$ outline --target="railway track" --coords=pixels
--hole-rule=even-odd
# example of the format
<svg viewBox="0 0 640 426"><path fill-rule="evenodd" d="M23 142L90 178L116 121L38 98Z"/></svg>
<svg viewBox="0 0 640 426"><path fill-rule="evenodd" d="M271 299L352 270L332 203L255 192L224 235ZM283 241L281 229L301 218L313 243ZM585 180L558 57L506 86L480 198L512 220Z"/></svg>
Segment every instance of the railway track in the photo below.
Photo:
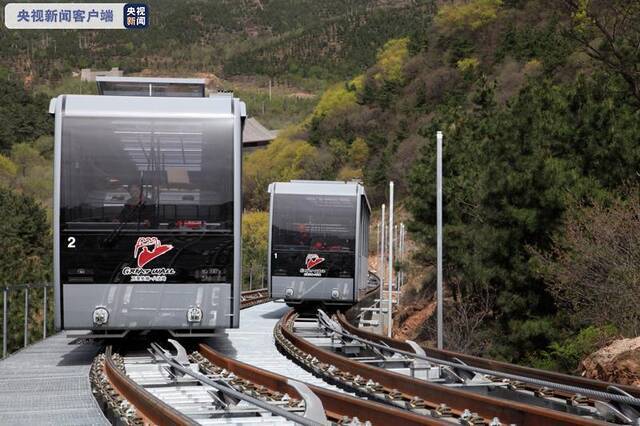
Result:
<svg viewBox="0 0 640 426"><path fill-rule="evenodd" d="M450 364L455 364L455 368L462 368L469 372L475 373L481 370L492 372L493 380L509 380L511 385L530 393L539 393L550 395L574 404L579 403L594 406L608 417L624 423L638 423L638 416L640 412L640 407L635 399L640 398L640 389L633 386L620 385L576 376L541 370L464 354L452 351L440 350L432 348L421 348L425 361L429 361L434 363L443 362ZM352 325L344 314L337 312L336 318L343 331L369 342L374 342L405 353L413 353L415 344L387 337L361 329ZM604 401L593 398L587 398L588 394L604 397ZM576 393L583 393L581 400L576 402ZM606 400L607 395L611 398Z"/></svg>
<svg viewBox="0 0 640 426"><path fill-rule="evenodd" d="M205 344L197 345L190 354L175 340L162 345L153 342L146 352L114 355L110 347L95 360L91 372L94 393L111 422L121 424L273 424L342 424L346 425L377 424L429 425L442 424L487 425L550 425L639 424L635 394L602 382L545 372L451 352L422 349L413 343L390 339L355 327L340 312L332 319L320 310L317 317L300 316L290 309L273 330L277 347L293 361L328 382L356 395L352 396L293 380L226 356ZM260 289L243 295L242 309L267 300L266 290ZM169 345L175 346L171 352L164 348ZM577 384L583 393L575 392Z"/></svg>
<svg viewBox="0 0 640 426"><path fill-rule="evenodd" d="M269 296L267 288L263 288L259 289L247 291L242 292L240 305L241 309L248 308L248 307L268 301Z"/></svg>
<svg viewBox="0 0 640 426"><path fill-rule="evenodd" d="M250 424L291 424L314 425L338 424L342 425L389 424L400 421L404 425L441 425L445 423L436 419L431 419L374 402L362 400L337 392L304 384L232 359L203 344L189 356L177 342L169 340L176 352L175 356L157 344L151 344L150 356L133 355L122 357L113 354L110 347L96 359L91 371L91 379L97 399L103 407L110 421L115 424L159 424L183 425L232 423L237 425Z"/></svg>
<svg viewBox="0 0 640 426"><path fill-rule="evenodd" d="M280 322L274 333L278 346L292 359L317 375L352 392L426 416L433 416L467 424L471 424L584 425L612 422L620 424L637 424L637 417L631 418L633 407L626 406L626 412L613 404L611 400L587 398L580 394L554 391L549 388L527 389L522 383L503 379L495 372L491 375L475 371L458 362L454 367L427 360L420 348L407 342L410 351L399 351L386 344L369 341L356 335L341 330L340 324L321 314L318 319L300 317L291 310ZM608 393L607 397L625 399L620 395Z"/></svg>
<svg viewBox="0 0 640 426"><path fill-rule="evenodd" d="M154 343L148 350L129 353L124 356L114 354L111 346L95 359L91 372L91 380L96 398L113 424L175 424L179 425L232 423L237 424L335 424L347 425L388 424L399 421L407 425L435 425L444 424L441 420L427 418L402 410L311 385L307 385L230 358L202 343L190 356L177 342L168 340L174 347L175 355Z"/></svg>

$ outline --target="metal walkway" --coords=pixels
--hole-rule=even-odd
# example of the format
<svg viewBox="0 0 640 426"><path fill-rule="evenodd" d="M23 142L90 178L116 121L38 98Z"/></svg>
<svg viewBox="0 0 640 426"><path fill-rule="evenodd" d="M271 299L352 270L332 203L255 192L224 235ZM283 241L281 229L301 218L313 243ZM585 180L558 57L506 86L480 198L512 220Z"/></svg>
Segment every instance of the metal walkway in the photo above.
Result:
<svg viewBox="0 0 640 426"><path fill-rule="evenodd" d="M67 338L62 332L43 341L34 344L0 361L0 425L109 425L92 395L89 380L89 371L91 363L100 346L91 343L79 344L72 344L73 339Z"/></svg>
<svg viewBox="0 0 640 426"><path fill-rule="evenodd" d="M269 302L244 309L240 313L240 329L228 329L223 333L207 340L206 343L216 350L228 356L256 367L307 383L340 392L344 392L336 387L327 383L300 367L280 353L276 347L273 334L274 327L279 320L290 308L282 303Z"/></svg>

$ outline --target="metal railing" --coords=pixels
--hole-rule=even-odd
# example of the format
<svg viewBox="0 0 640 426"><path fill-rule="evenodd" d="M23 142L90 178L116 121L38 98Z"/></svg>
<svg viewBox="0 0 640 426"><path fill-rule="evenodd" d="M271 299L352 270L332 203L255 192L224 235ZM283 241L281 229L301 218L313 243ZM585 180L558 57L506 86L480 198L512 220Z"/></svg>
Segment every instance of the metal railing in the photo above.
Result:
<svg viewBox="0 0 640 426"><path fill-rule="evenodd" d="M29 342L29 323L30 317L29 313L30 299L30 290L37 289L44 289L42 298L43 326L42 338L47 338L47 330L48 322L47 318L48 310L48 306L47 302L48 296L48 289L54 286L50 283L44 284L26 284L5 286L1 287L3 294L2 338L2 358L6 358L8 354L8 337L9 315L9 293L15 291L24 291L24 343L23 347L27 346Z"/></svg>
<svg viewBox="0 0 640 426"><path fill-rule="evenodd" d="M10 353L9 342L9 310L10 308L9 297L12 292L24 291L24 314L23 347L25 347L30 343L34 343L39 340L29 342L29 323L31 319L31 315L29 315L29 306L33 298L30 297L30 290L43 289L41 298L42 306L42 338L46 340L49 326L48 313L49 313L48 294L49 289L53 288L53 284L22 284L6 286L0 286L0 290L2 290L2 359L6 358ZM251 271L247 274L249 277L249 288L243 291L254 290L254 284L259 289L263 289L266 272L266 268L256 271ZM255 279L260 275L260 280ZM12 301L15 303L16 299Z"/></svg>
<svg viewBox="0 0 640 426"><path fill-rule="evenodd" d="M255 289L260 289L265 288L265 281L267 273L267 267L258 267L254 268L250 267L243 269L243 281L242 285L243 291L251 291ZM247 277L248 279L248 287L247 285Z"/></svg>

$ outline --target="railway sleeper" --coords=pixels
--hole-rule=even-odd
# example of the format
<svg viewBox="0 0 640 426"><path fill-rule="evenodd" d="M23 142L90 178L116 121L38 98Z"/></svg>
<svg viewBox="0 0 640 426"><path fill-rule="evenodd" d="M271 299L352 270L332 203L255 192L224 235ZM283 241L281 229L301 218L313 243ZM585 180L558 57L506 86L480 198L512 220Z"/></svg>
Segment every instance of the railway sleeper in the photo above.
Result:
<svg viewBox="0 0 640 426"><path fill-rule="evenodd" d="M101 354L94 359L90 371L90 382L93 394L99 406L107 418L112 424L120 426L141 426L145 424L142 418L138 414L134 407L119 394L111 385L104 372L105 355ZM114 356L113 358L116 365L121 371L124 371L124 364L120 356Z"/></svg>

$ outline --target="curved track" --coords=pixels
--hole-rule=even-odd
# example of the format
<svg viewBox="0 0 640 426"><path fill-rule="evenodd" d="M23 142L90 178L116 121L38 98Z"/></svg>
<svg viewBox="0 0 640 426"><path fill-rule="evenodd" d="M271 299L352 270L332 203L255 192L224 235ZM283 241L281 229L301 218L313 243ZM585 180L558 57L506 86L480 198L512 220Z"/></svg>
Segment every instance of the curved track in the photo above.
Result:
<svg viewBox="0 0 640 426"><path fill-rule="evenodd" d="M192 426L195 422L178 411L168 404L159 399L128 377L123 368L117 365L112 353L112 348L108 345L103 356L98 359L96 367L102 369L111 389L117 396L103 383L97 392L101 394L102 403L109 406L108 415L112 421L125 417L132 417L132 413L127 413L121 409L124 400L134 408L136 417L146 424ZM99 380L98 376L94 374L91 380Z"/></svg>
<svg viewBox="0 0 640 426"><path fill-rule="evenodd" d="M346 418L350 419L357 418L361 421L369 421L375 425L388 425L399 421L404 425L440 425L444 423L435 419L429 419L412 413L376 403L356 398L340 393L321 388L316 386L308 385L309 388L321 401L328 419L334 422L342 421ZM300 398L298 391L290 385L289 380L283 376L268 372L224 356L207 345L201 344L198 349L198 353L211 363L224 368L241 378L268 389L273 392L286 393L290 395L295 395Z"/></svg>
<svg viewBox="0 0 640 426"><path fill-rule="evenodd" d="M151 344L151 357L146 357L153 373L167 384L146 389L140 384L149 378L140 375L140 357L126 360L113 354L110 347L97 358L91 373L96 396L113 422L128 424L192 425L233 420L237 425L258 418L258 423L359 425L366 421L376 425L398 424L419 425L457 424L499 426L506 424L531 425L591 425L606 424L604 420L630 425L638 416L633 405L620 404L620 399L636 400L639 389L522 367L452 352L418 347L413 343L388 338L354 327L340 311L333 320L320 310L317 318L302 317L290 309L279 321L273 331L277 348L293 361L325 380L365 399L300 382L240 361L201 343L190 356L176 341L170 341L178 351L175 356L157 344ZM268 301L266 288L243 293L241 307L245 308ZM535 380L592 391L590 399L574 393L534 386ZM180 396L193 391L200 397L189 399L186 410L184 401L176 403L164 396L173 387ZM523 383L512 380L516 376L531 378ZM613 400L595 398L598 394L614 396Z"/></svg>
<svg viewBox="0 0 640 426"><path fill-rule="evenodd" d="M596 425L604 422L518 402L508 401L425 381L353 360L326 349L316 346L297 334L294 325L297 316L294 311L289 311L279 324L275 332L277 342L293 359L332 381L373 398L406 407L417 412L432 415L455 418L468 424L498 424L502 422L524 425Z"/></svg>
<svg viewBox="0 0 640 426"><path fill-rule="evenodd" d="M428 356L450 362L463 363L470 366L548 381L571 386L579 387L601 392L609 392L615 387L622 390L630 395L640 398L640 388L632 386L621 385L580 377L526 367L464 354L457 352L424 347L424 352ZM350 333L368 340L380 342L390 347L409 352L414 351L411 345L406 342L363 330L352 325L342 313L338 313L337 318L341 326Z"/></svg>

